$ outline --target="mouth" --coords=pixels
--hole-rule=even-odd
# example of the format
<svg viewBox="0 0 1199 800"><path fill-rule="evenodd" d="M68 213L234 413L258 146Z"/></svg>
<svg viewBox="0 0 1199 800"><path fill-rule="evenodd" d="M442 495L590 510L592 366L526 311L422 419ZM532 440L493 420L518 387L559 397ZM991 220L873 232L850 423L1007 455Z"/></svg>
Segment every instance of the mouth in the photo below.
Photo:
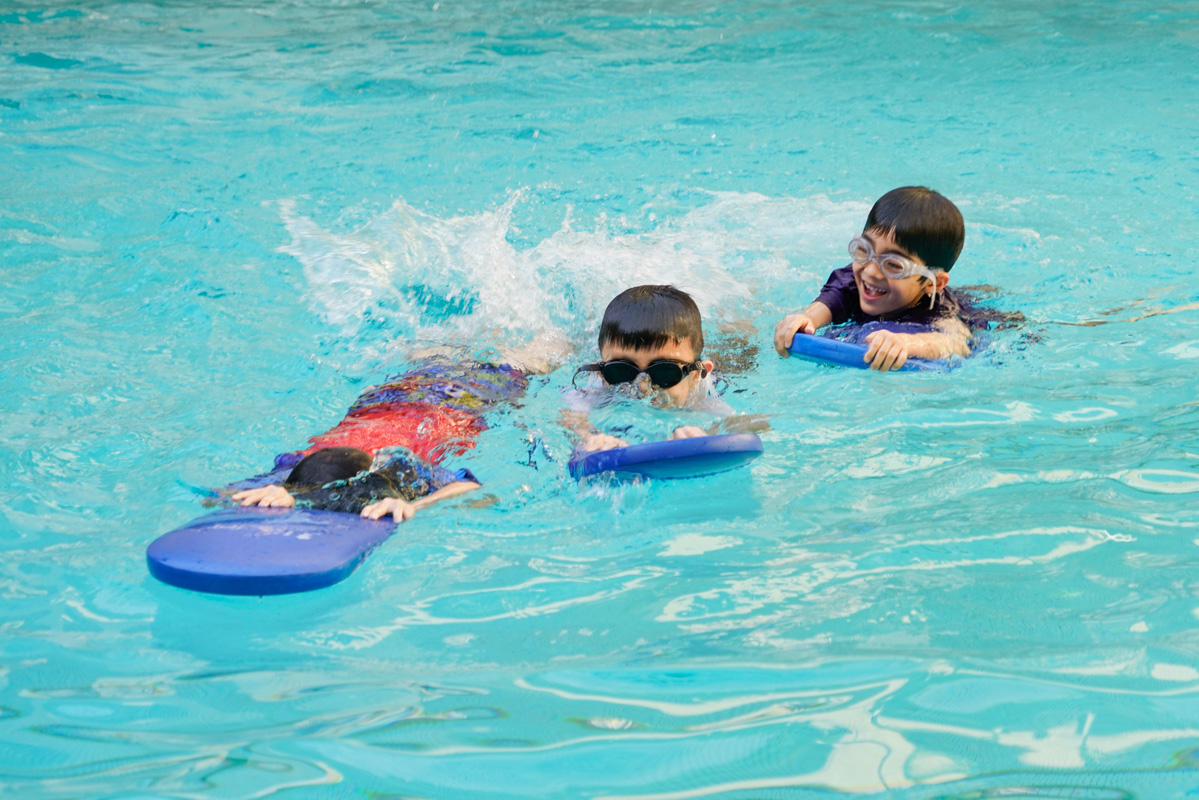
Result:
<svg viewBox="0 0 1199 800"><path fill-rule="evenodd" d="M859 294L861 299L871 302L877 301L890 292L889 288L885 283L879 284L860 276L858 277Z"/></svg>

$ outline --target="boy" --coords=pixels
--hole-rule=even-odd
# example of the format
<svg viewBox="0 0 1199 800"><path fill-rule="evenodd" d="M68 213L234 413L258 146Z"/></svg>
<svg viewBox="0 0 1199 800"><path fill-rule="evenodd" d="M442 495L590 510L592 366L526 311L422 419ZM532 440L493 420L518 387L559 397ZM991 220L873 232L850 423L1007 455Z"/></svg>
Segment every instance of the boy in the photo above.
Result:
<svg viewBox="0 0 1199 800"><path fill-rule="evenodd" d="M373 520L389 514L399 523L411 518L417 509L480 487L479 481L467 470L450 471L438 466L446 456L462 454L473 447L475 435L488 428L482 414L502 403L514 401L526 391L529 372L545 372L552 368L551 356L530 351L512 353L502 365L431 354L419 359L413 368L363 392L337 427L311 438L307 449L278 455L273 472L234 484L231 499L243 506L294 507L298 499L303 507L358 513Z"/></svg>
<svg viewBox="0 0 1199 800"><path fill-rule="evenodd" d="M868 350L864 357L872 369L884 371L901 368L908 358L938 359L968 355L971 336L961 301L948 289L949 271L961 252L964 240L964 222L960 211L945 196L924 187L902 187L886 193L872 207L861 235L850 241L851 264L833 271L817 298L803 312L788 315L775 326L774 347L782 357L789 357L789 347L796 333L812 334L822 326L850 321L860 324L870 322L907 323L930 327L930 332L902 333L883 329L866 335Z"/></svg>
<svg viewBox="0 0 1199 800"><path fill-rule="evenodd" d="M627 289L615 297L606 308L598 336L601 361L580 367L577 373L597 373L604 387L630 385L638 397L648 397L657 406L704 411L723 417L731 415L733 410L714 393L713 361L700 359L704 345L701 316L695 301L686 293L669 285L644 285ZM563 413L563 424L581 436L579 450L586 452L627 446L627 441L597 431L587 420L587 412L599 402L595 390L573 391L570 399L571 409ZM670 438L686 438L708 435L708 431L694 425L676 427Z"/></svg>

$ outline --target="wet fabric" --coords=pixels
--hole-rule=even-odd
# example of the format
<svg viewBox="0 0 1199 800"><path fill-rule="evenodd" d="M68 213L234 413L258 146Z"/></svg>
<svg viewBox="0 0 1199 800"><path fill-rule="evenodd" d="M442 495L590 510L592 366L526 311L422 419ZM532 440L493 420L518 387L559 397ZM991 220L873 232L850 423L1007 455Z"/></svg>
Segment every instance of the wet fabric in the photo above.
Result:
<svg viewBox="0 0 1199 800"><path fill-rule="evenodd" d="M323 448L338 446L356 447L373 454L385 447L405 447L432 463L438 463L446 457L461 455L473 447L475 437L488 427L481 415L500 403L518 400L527 387L528 377L515 367L474 361L457 361L439 357L425 360L413 368L363 392L351 407L345 418L335 427L310 439L309 446L298 453L302 457Z"/></svg>
<svg viewBox="0 0 1199 800"><path fill-rule="evenodd" d="M423 360L414 367L362 392L338 425L309 439L306 448L278 454L271 472L231 484L228 489L237 490L284 483L291 469L304 457L319 450L334 446L356 447L376 456L382 451L399 448L434 468L447 458L462 455L474 447L476 436L488 427L481 414L502 403L518 401L528 385L528 377L513 366L435 357ZM366 496L384 486L387 479L381 478L361 490ZM418 475L410 470L398 470L396 476ZM478 481L472 476L455 479Z"/></svg>
<svg viewBox="0 0 1199 800"><path fill-rule="evenodd" d="M828 307L832 315L831 323L835 325L848 322L859 324L878 321L910 323L914 325L931 326L939 320L956 317L960 319L972 329L984 329L988 326L984 315L976 314L972 304L966 303L948 287L938 293L931 308L925 298L912 307L876 316L865 313L861 307L858 286L854 279L852 265L833 270L816 300Z"/></svg>

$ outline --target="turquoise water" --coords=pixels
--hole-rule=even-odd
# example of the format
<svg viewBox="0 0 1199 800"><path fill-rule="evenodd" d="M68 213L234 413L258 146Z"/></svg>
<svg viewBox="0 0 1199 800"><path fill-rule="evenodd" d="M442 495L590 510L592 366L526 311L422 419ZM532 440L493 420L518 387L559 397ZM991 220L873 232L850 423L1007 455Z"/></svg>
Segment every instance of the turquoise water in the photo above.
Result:
<svg viewBox="0 0 1199 800"><path fill-rule="evenodd" d="M0 6L0 323L5 341L0 398L0 794L22 797L827 798L1174 798L1199 786L1199 432L1196 255L1198 12L1192 3L827 4L443 3L65 3ZM198 596L156 583L144 568L145 546L201 512L194 489L244 477L338 420L362 388L401 365L413 342L495 348L557 330L588 360L598 313L618 288L646 281L673 281L699 298L718 357L721 324L750 323L763 350L724 395L739 411L770 413L765 455L745 471L686 483L578 487L564 471L570 444L555 422L569 368L536 383L521 408L498 414L467 463L485 480L485 506L453 505L417 516L341 585L307 595L259 599ZM952 374L875 376L777 360L766 344L775 320L811 298L880 193L910 182L934 186L961 205L969 231L953 282L998 286L997 308L1023 311L1029 321Z"/></svg>

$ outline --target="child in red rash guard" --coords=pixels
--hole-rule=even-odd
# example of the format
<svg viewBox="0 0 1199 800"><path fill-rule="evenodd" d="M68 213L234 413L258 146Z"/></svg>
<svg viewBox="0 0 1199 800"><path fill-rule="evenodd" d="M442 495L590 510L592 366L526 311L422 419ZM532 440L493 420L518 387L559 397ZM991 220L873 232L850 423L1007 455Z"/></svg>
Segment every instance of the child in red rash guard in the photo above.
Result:
<svg viewBox="0 0 1199 800"><path fill-rule="evenodd" d="M277 455L273 472L230 486L237 491L230 498L244 506L291 507L298 503L305 507L357 512L373 520L390 513L398 523L409 518L418 508L481 486L468 470L449 471L438 466L445 457L463 454L474 446L474 438L488 427L481 414L502 402L519 399L528 384L527 374L516 366L434 357L425 359L412 369L364 391L338 426L311 438L306 449Z"/></svg>

